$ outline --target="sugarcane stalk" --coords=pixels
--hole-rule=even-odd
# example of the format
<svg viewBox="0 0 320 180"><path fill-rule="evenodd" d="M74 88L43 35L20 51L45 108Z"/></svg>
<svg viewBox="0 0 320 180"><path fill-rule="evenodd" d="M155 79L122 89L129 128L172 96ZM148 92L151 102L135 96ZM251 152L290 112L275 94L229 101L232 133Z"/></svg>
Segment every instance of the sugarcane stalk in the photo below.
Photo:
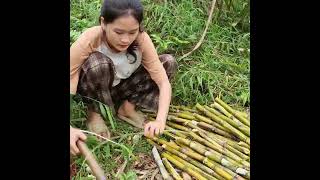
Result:
<svg viewBox="0 0 320 180"><path fill-rule="evenodd" d="M188 132L189 130L190 132L190 129L184 126L171 122L166 121L168 122L165 123L171 127L184 131Z"/></svg>
<svg viewBox="0 0 320 180"><path fill-rule="evenodd" d="M199 159L198 160L203 158L204 157L200 154L195 152L191 152L185 149L180 147L179 145L178 148L176 147L171 146L171 144L164 142L161 143L164 144L173 148L176 150L182 152L180 153L184 153L188 156L195 159ZM161 146L164 147L166 146Z"/></svg>
<svg viewBox="0 0 320 180"><path fill-rule="evenodd" d="M207 130L209 130L218 134L225 136L229 138L233 138L233 136L226 132L210 124L208 124L204 122L193 122L192 124L201 128L203 128Z"/></svg>
<svg viewBox="0 0 320 180"><path fill-rule="evenodd" d="M178 115L180 113L186 114L191 116L193 115L191 114L195 112L191 112L185 110L181 110L172 108L169 108L169 114L173 114Z"/></svg>
<svg viewBox="0 0 320 180"><path fill-rule="evenodd" d="M185 112L181 112L177 114L178 117L191 120L195 120L195 117L191 114Z"/></svg>
<svg viewBox="0 0 320 180"><path fill-rule="evenodd" d="M230 132L225 131L214 126L203 122L199 122L198 124L197 122L197 126L204 129L208 130L212 132L214 132L223 136L227 138L233 139L237 139L234 135L229 133Z"/></svg>
<svg viewBox="0 0 320 180"><path fill-rule="evenodd" d="M196 118L197 119L204 122L215 126L220 129L225 131L227 132L230 130L227 130L227 129L223 127L219 124L204 116L198 114L194 114L194 115Z"/></svg>
<svg viewBox="0 0 320 180"><path fill-rule="evenodd" d="M228 141L224 140L221 139L216 137L218 135L213 133L212 133L205 131L205 130L198 127L193 127L195 128L191 130L194 132L198 132L198 134L210 142L212 141L208 140L208 138L209 138L215 141L220 145L223 147L225 147L230 146L231 148L229 150L234 153L236 154L241 157L242 157L242 155L238 155L239 153L246 154L246 155L250 155L250 150L240 146L235 142L229 143ZM205 137L201 135L201 134L205 134ZM238 147L235 147L236 146Z"/></svg>
<svg viewBox="0 0 320 180"><path fill-rule="evenodd" d="M242 159L238 156L227 149L225 149L220 145L216 142L215 141L211 142L209 142L196 134L195 133L191 131L190 133L189 131L189 134L192 138L200 143L201 143L211 148L216 151L218 151L218 152L223 154L231 158L240 163L242 163L243 159Z"/></svg>
<svg viewBox="0 0 320 180"><path fill-rule="evenodd" d="M200 161L207 166L212 169L216 171L215 172L219 174L226 179L232 178L230 179L244 180L244 178L236 173L225 167L216 162L211 160L206 157L201 155L202 157L202 159L198 159L196 160ZM196 152L183 144L184 143L177 142L177 143L184 151L189 153L192 154L197 154L197 152Z"/></svg>
<svg viewBox="0 0 320 180"><path fill-rule="evenodd" d="M235 110L235 111L245 118L249 120L250 122L249 115L245 112L240 112L242 111Z"/></svg>
<svg viewBox="0 0 320 180"><path fill-rule="evenodd" d="M185 139L181 138L178 138L176 141L186 145L197 152L209 158L210 159L219 163L226 167L227 167L235 172L243 173L241 175L247 176L249 173L250 172L243 168L237 163L232 163L228 157L222 155L222 153L219 153L213 150L208 151L206 148L206 147L199 143Z"/></svg>
<svg viewBox="0 0 320 180"><path fill-rule="evenodd" d="M163 134L171 138L174 138L174 134L170 133L171 132L164 131Z"/></svg>
<svg viewBox="0 0 320 180"><path fill-rule="evenodd" d="M144 113L156 114L156 111L142 108L142 109L139 110L142 111Z"/></svg>
<svg viewBox="0 0 320 180"><path fill-rule="evenodd" d="M152 139L160 144L162 144L162 147L169 151L168 147L169 148L170 147L175 150L180 152L184 154L182 156L181 154L177 153L176 155L181 155L180 157L185 158L189 157L200 161L202 161L206 158L204 156L184 146L183 147L173 144L170 143L162 139L161 139L154 137ZM211 168L218 174L222 177L228 179L232 179L232 176L228 173L222 169L218 166L207 166ZM170 152L174 153L173 151ZM210 161L209 162L210 164Z"/></svg>
<svg viewBox="0 0 320 180"><path fill-rule="evenodd" d="M210 105L210 107L215 108L219 110L221 112L226 116L230 118L231 116L232 118L232 114L230 113L226 110L219 104L216 102L214 102L214 103Z"/></svg>
<svg viewBox="0 0 320 180"><path fill-rule="evenodd" d="M170 121L173 121L179 123L184 123L190 121L190 120L185 119L177 117L173 115L168 115L167 119Z"/></svg>
<svg viewBox="0 0 320 180"><path fill-rule="evenodd" d="M250 144L250 138L249 138L244 134L242 132L235 128L231 125L220 118L214 114L207 110L198 103L197 102L196 106L199 110L203 112L213 120L214 120L218 123L224 127L228 129L234 134L241 140L242 140L247 143Z"/></svg>
<svg viewBox="0 0 320 180"><path fill-rule="evenodd" d="M169 112L174 112L175 113L180 112L180 110L173 107L169 107Z"/></svg>
<svg viewBox="0 0 320 180"><path fill-rule="evenodd" d="M156 118L157 115L155 114L147 114L147 116L149 119L154 118Z"/></svg>
<svg viewBox="0 0 320 180"><path fill-rule="evenodd" d="M238 154L234 152L236 152L240 153L240 152L233 148L233 149L232 148L232 146L229 146L230 147L226 149L228 149L231 153L230 155L226 153L225 156L226 154L226 159L232 163L235 164L239 165L237 166L243 168L244 168L249 170L250 168L250 157L245 155L245 154L242 153L238 155ZM229 145L228 144L224 144L224 146L220 145L224 148L227 146ZM229 149L230 148L230 149L235 150L233 151L229 150ZM233 152L234 154L233 156L232 154ZM213 141L216 142L217 144L217 141ZM209 142L211 142L210 140ZM210 149L209 147L208 149Z"/></svg>
<svg viewBox="0 0 320 180"><path fill-rule="evenodd" d="M178 116L178 113L174 112L169 112L168 115Z"/></svg>
<svg viewBox="0 0 320 180"><path fill-rule="evenodd" d="M158 144L154 142L154 141L149 138L145 139L147 140L147 142L153 146L155 146L158 150L162 151L163 149L163 147L162 147Z"/></svg>
<svg viewBox="0 0 320 180"><path fill-rule="evenodd" d="M234 140L229 138L227 138L218 134L211 133L211 134L219 139L229 142L235 144L239 144L237 143L242 141L238 140Z"/></svg>
<svg viewBox="0 0 320 180"><path fill-rule="evenodd" d="M247 154L248 150L249 151L251 150L249 149L245 147L244 148L244 144L249 147L251 147L247 145L247 144L241 141L239 142L234 141L230 139L226 138L223 136L216 134L212 133L208 133L208 135L209 137L218 139L224 142L225 143L227 143L236 149L246 154ZM242 146L238 143L242 143L241 142L243 143Z"/></svg>
<svg viewBox="0 0 320 180"><path fill-rule="evenodd" d="M250 167L246 166L242 164L240 164L232 159L217 152L207 147L204 147L205 150L207 150L205 155L209 158L213 156L220 158L220 162L217 163L219 163L225 167L242 176L248 178L250 178Z"/></svg>
<svg viewBox="0 0 320 180"><path fill-rule="evenodd" d="M241 180L245 180L245 179L229 169L221 165L216 162L211 160L208 158L203 156L203 158L201 159L197 159L200 161L205 165L214 170L215 170L216 173L221 174L222 174L222 178L223 177L226 179ZM177 143L178 145L186 151L190 153L197 153L191 149L183 144L178 142Z"/></svg>
<svg viewBox="0 0 320 180"><path fill-rule="evenodd" d="M165 144L177 150L179 150L180 146L176 145L178 144L168 142L160 138L154 137L150 139L154 140L152 141L158 142L156 143L163 145L161 144Z"/></svg>
<svg viewBox="0 0 320 180"><path fill-rule="evenodd" d="M204 133L200 131L198 131L198 134L203 138L212 143L216 142L217 143L221 146L226 148L230 151L234 153L243 159L249 159L249 156L248 156L234 148L228 144L223 142L220 140L216 138L211 138ZM249 152L246 153L250 154L250 150Z"/></svg>
<svg viewBox="0 0 320 180"><path fill-rule="evenodd" d="M187 172L183 171L181 171L181 175L184 180L192 180L195 179L191 177Z"/></svg>
<svg viewBox="0 0 320 180"><path fill-rule="evenodd" d="M250 163L245 160L250 160L246 158L250 158L251 157L247 157L247 156L240 161L240 162L228 157L229 156L225 156L225 160L226 159L232 163L238 166L239 167L244 168L248 170L250 169ZM231 148L233 147L228 145L229 144L225 144L221 147L225 147L229 146ZM206 147L206 149L211 150L213 150L208 147ZM212 139L210 137L211 141ZM234 150L238 151L235 149L234 149ZM243 158L240 156L239 156L239 157ZM211 142L210 140L208 141ZM201 134L203 134L202 132ZM231 152L233 152L232 150Z"/></svg>
<svg viewBox="0 0 320 180"><path fill-rule="evenodd" d="M243 147L250 149L250 147L247 143L240 141L238 144Z"/></svg>
<svg viewBox="0 0 320 180"><path fill-rule="evenodd" d="M173 108L185 111L194 112L198 112L196 110L183 106L178 106L170 105L170 107L174 107Z"/></svg>
<svg viewBox="0 0 320 180"><path fill-rule="evenodd" d="M206 178L201 175L197 172L190 168L185 165L168 154L168 153L165 152L161 154L163 158L166 158L167 159L176 166L181 169L185 171L194 177L198 180L207 180Z"/></svg>
<svg viewBox="0 0 320 180"><path fill-rule="evenodd" d="M233 142L233 141L229 139L224 137L217 134L210 133L206 133L209 138L216 140L217 141L215 142L220 141L221 144L224 144L220 146L224 147L225 145L226 144L231 146L235 149L243 153L248 153L248 151L250 155L250 150L245 148L238 145L237 142ZM239 161L235 161L238 162L244 165L246 167L250 168L250 163L249 163L250 161L250 157L246 159L244 159L240 162ZM199 132L198 130L197 132ZM248 160L249 162L247 162Z"/></svg>
<svg viewBox="0 0 320 180"><path fill-rule="evenodd" d="M184 133L171 127L167 125L166 124L165 129L170 131L172 134L179 135L181 137L187 137L187 136L183 134Z"/></svg>
<svg viewBox="0 0 320 180"><path fill-rule="evenodd" d="M226 136L224 137L234 138L233 136L226 132L211 125L204 122L199 122L191 120L189 120L173 116L170 115L168 118L169 121L173 121L175 122L182 123L189 126L189 127L194 128L194 126L197 126L202 127L206 129L210 130L221 135Z"/></svg>
<svg viewBox="0 0 320 180"><path fill-rule="evenodd" d="M163 179L167 180L171 180L172 179L168 173L162 162L158 151L155 145L152 150L152 153L155 160L159 168L162 175Z"/></svg>
<svg viewBox="0 0 320 180"><path fill-rule="evenodd" d="M224 167L225 167L230 170L231 170L236 173L244 177L249 178L250 178L250 169L243 167L239 164L228 157L226 156L222 156L219 158L221 158L220 162L217 163L219 163ZM207 157L210 159L210 157L215 156L219 157L219 154L217 152L210 150L205 152Z"/></svg>
<svg viewBox="0 0 320 180"><path fill-rule="evenodd" d="M197 113L197 110L186 107L181 107L182 110L187 111L193 113Z"/></svg>
<svg viewBox="0 0 320 180"><path fill-rule="evenodd" d="M242 132L249 137L250 137L250 128L247 126L243 124L243 123L236 119L233 119L233 120L225 116L214 109L211 108L205 105L204 104L204 108L208 110L209 111L222 119L227 122L234 127L238 129Z"/></svg>
<svg viewBox="0 0 320 180"><path fill-rule="evenodd" d="M169 152L178 156L184 159L192 164L197 167L201 169L207 173L221 180L224 179L224 178L211 169L207 167L199 162L195 160L194 160L185 154L173 148L172 147L165 144L164 145L163 143L162 148ZM180 150L182 149L180 146ZM203 156L202 159L204 158Z"/></svg>
<svg viewBox="0 0 320 180"><path fill-rule="evenodd" d="M183 180L183 179L176 171L171 164L166 158L162 158L162 161L165 166L166 167L168 171L175 180Z"/></svg>
<svg viewBox="0 0 320 180"><path fill-rule="evenodd" d="M249 163L245 160L249 160L249 158L248 156L244 156L244 154L241 154L244 158L229 150L230 149L225 149L225 142L224 142L220 144L218 142L214 141L210 138L211 137L206 136L211 139L211 141L204 138L202 138L194 133L195 130L196 130L196 132L203 134L204 131L200 129L199 130L197 129L193 130L191 131L193 132L189 132L189 134L191 137L199 142L208 146L208 149L213 150L225 155L226 156L225 160L226 159L238 167L249 169L250 167L250 163ZM192 142L191 140L190 142ZM243 165L240 165L241 164Z"/></svg>
<svg viewBox="0 0 320 180"><path fill-rule="evenodd" d="M197 172L204 177L211 180L212 178L212 180L216 180L218 179L214 177L203 171L199 168L193 165L187 161L175 155L168 152L167 153L177 160L184 164L188 167L192 169Z"/></svg>
<svg viewBox="0 0 320 180"><path fill-rule="evenodd" d="M244 177L238 174L227 168L223 166L222 167L223 171L224 170L233 176L233 179L242 180L244 180ZM250 174L245 178L250 179Z"/></svg>
<svg viewBox="0 0 320 180"><path fill-rule="evenodd" d="M210 132L206 131L206 130L201 128L197 126L194 126L192 130L194 132L201 132L205 134L209 137L213 139L216 139L220 141L221 142L220 144L223 148L224 146L227 142L227 141L221 138L221 139L215 136L219 136L224 138L226 137ZM231 142L240 147L240 148L244 148L242 147L241 147L238 145L237 144L236 142L232 142L231 139L230 142ZM189 134L187 133L186 133L187 135ZM230 145L233 146L233 145L234 144ZM229 140L228 138L225 139L228 139Z"/></svg>
<svg viewBox="0 0 320 180"><path fill-rule="evenodd" d="M169 146L172 147L178 147L180 146L176 143L174 142L176 141L170 140L168 143Z"/></svg>
<svg viewBox="0 0 320 180"><path fill-rule="evenodd" d="M220 99L217 97L216 96L215 101L218 103L223 107L234 116L237 118L243 123L250 127L250 121L247 119L243 117L228 105Z"/></svg>
<svg viewBox="0 0 320 180"><path fill-rule="evenodd" d="M214 161L211 160L204 156L200 155L201 157L201 159L196 159L202 162L205 165L212 169L218 174L224 178L227 179L233 179L234 176L235 178L236 173L235 173L230 170L232 172L229 172L222 166ZM188 147L181 143L177 142L185 152L192 153L192 154L196 154L198 153L194 151ZM244 180L243 178L240 180Z"/></svg>
<svg viewBox="0 0 320 180"><path fill-rule="evenodd" d="M192 115L196 112L183 111L179 112L185 114L192 116L194 116Z"/></svg>
<svg viewBox="0 0 320 180"><path fill-rule="evenodd" d="M190 122L193 124L205 129L219 134L225 137L232 138L230 139L234 139L237 137L235 137L228 132L227 132L225 128L220 129L219 127L223 127L216 123L217 122L212 123L214 121L210 120L211 124L205 123L207 122L199 121L189 120L173 116L169 116L171 117L169 119L176 122L187 124ZM196 115L196 117L200 118L204 118L208 119L208 118L201 116ZM215 126L218 125L217 127Z"/></svg>

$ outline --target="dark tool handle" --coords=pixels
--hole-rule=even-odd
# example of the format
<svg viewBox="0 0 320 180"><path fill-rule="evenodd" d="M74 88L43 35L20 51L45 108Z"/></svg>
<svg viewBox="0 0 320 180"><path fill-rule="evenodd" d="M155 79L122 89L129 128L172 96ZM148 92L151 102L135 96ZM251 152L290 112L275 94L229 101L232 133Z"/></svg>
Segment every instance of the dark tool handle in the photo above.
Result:
<svg viewBox="0 0 320 180"><path fill-rule="evenodd" d="M98 180L106 180L106 178L104 172L97 162L93 155L87 146L82 140L78 140L77 143L77 145L82 155L84 155L85 158L93 174L97 179Z"/></svg>

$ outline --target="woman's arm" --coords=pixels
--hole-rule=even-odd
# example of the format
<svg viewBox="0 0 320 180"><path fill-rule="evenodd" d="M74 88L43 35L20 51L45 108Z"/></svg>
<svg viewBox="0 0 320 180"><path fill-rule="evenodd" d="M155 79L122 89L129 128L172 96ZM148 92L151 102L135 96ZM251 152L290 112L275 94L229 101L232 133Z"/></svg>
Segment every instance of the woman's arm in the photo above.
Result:
<svg viewBox="0 0 320 180"><path fill-rule="evenodd" d="M79 37L72 45L70 48L70 94L76 94L77 88L80 72L80 68L81 66L84 62L86 58L88 58L89 54L94 51L101 41L102 32L100 26L97 26L90 28L83 32Z"/></svg>
<svg viewBox="0 0 320 180"><path fill-rule="evenodd" d="M156 121L160 121L161 122L165 125L165 124L167 117L169 109L169 107L171 100L171 95L172 91L170 82L166 79L165 79L158 85L159 89L159 103L157 116ZM160 131L160 133L163 133L164 127Z"/></svg>
<svg viewBox="0 0 320 180"><path fill-rule="evenodd" d="M150 122L145 125L145 135L149 137L156 135L162 134L164 130L170 103L171 99L171 94L172 92L170 83L168 77L164 68L158 56L157 52L151 39L148 34L144 32L140 42L141 46L142 54L142 59L143 65L150 75L152 79L157 85L159 89L159 94L158 111L156 121Z"/></svg>
<svg viewBox="0 0 320 180"><path fill-rule="evenodd" d="M157 116L155 121L151 121L145 125L144 134L145 136L149 137L153 137L153 136L162 134L165 128L167 116L168 115L169 107L171 100L171 95L172 91L170 81L169 83L168 79L164 79L164 80L159 83L158 82L159 92L159 98L158 111Z"/></svg>

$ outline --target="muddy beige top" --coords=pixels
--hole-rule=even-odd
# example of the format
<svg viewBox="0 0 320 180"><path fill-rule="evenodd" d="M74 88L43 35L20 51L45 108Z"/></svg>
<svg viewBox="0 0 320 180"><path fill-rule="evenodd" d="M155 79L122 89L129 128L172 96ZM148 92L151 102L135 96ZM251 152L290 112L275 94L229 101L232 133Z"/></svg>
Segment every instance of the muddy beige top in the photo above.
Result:
<svg viewBox="0 0 320 180"><path fill-rule="evenodd" d="M127 78L138 68L141 63L144 67L149 73L151 77L155 82L157 84L163 80L167 79L166 73L159 59L158 55L154 46L149 36L146 32L140 33L137 39L139 44L139 48L135 52L137 55L137 61L131 65L129 62L133 57L125 52L113 53L103 39L103 32L100 26L96 26L86 30L72 45L70 49L70 94L76 94L80 71L81 66L92 52L98 51L108 56L113 62L116 70L113 86L117 85L121 80Z"/></svg>

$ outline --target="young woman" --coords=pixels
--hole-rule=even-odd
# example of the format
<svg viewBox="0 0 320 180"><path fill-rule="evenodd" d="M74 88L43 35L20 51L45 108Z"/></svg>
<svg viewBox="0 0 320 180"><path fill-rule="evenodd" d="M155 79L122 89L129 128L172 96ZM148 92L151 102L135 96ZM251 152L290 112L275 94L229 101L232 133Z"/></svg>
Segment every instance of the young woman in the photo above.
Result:
<svg viewBox="0 0 320 180"><path fill-rule="evenodd" d="M143 128L145 136L151 137L163 133L171 99L171 86L169 81L174 75L177 69L177 64L173 56L168 54L158 55L154 46L149 36L143 29L141 24L143 19L143 6L139 0L105 0L102 7L99 19L100 25L87 29L70 48L70 93L89 97L97 100L111 107L120 119L124 120L138 127ZM110 137L110 133L101 116L99 109L93 102L88 105L88 113L87 126L89 130L106 137ZM79 130L70 126L70 150L72 154L77 154L79 151L75 144L78 139L86 140L86 136ZM136 111L137 106L157 111L157 116L155 121L145 122L145 118L141 113ZM120 105L116 112L115 106L118 102Z"/></svg>

